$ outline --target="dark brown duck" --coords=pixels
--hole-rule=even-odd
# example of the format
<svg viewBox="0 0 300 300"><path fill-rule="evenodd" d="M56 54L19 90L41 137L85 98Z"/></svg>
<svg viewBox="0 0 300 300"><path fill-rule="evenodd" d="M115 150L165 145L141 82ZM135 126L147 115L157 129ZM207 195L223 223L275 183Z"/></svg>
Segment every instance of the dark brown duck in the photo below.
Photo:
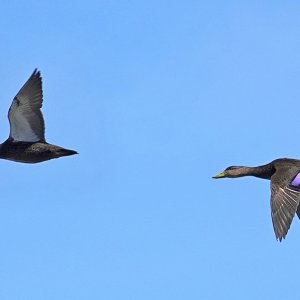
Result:
<svg viewBox="0 0 300 300"><path fill-rule="evenodd" d="M10 126L10 133L9 137L4 143L0 145L0 158L25 163L37 163L56 158L77 154L76 151L67 149L47 143L45 139L45 129L43 116L41 110L43 100L42 83L40 72L35 69L33 73L14 98L9 110L8 115Z"/></svg>
<svg viewBox="0 0 300 300"><path fill-rule="evenodd" d="M284 158L280 159L277 159L268 164L256 167L234 166L229 167L219 174L212 178L233 178L247 176L253 176L270 180L271 182L271 213L273 226L276 238L280 240L284 239L289 229L295 213L296 213L300 219L300 208L299 204L300 200L300 160Z"/></svg>

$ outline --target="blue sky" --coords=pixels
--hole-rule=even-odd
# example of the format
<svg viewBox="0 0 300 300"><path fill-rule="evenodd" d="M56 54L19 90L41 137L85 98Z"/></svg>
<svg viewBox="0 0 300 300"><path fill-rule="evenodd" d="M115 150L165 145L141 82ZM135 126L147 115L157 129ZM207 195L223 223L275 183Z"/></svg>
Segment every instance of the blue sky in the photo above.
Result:
<svg viewBox="0 0 300 300"><path fill-rule="evenodd" d="M36 66L40 69L43 77L44 97L43 111L46 122L46 137L49 142L77 150L79 155L33 165L1 161L0 240L0 298L8 300L23 299L63 299L148 300L173 299L297 299L298 271L295 263L300 244L300 222L296 217L286 239L281 244L275 240L270 215L269 182L253 178L214 181L210 177L230 165L260 165L280 157L300 158L300 141L298 137L300 86L300 4L294 1L162 1L30 1L7 1L1 4L0 27L1 80L0 91L0 134L5 141L9 132L7 112L13 98Z"/></svg>

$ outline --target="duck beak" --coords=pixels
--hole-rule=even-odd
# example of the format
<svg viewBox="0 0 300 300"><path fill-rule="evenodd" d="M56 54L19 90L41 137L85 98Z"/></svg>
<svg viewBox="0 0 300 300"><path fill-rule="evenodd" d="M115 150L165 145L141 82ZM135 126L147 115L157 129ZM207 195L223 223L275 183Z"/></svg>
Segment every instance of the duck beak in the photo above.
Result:
<svg viewBox="0 0 300 300"><path fill-rule="evenodd" d="M226 177L224 172L221 172L221 173L212 177L213 178L215 179L222 178Z"/></svg>

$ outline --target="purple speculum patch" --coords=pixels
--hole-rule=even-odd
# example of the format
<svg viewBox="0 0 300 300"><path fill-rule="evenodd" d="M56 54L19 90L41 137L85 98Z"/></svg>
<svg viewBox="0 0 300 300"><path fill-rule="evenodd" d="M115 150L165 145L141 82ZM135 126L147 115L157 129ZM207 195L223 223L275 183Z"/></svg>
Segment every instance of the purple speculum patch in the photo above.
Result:
<svg viewBox="0 0 300 300"><path fill-rule="evenodd" d="M291 184L293 186L300 187L300 171L292 181Z"/></svg>

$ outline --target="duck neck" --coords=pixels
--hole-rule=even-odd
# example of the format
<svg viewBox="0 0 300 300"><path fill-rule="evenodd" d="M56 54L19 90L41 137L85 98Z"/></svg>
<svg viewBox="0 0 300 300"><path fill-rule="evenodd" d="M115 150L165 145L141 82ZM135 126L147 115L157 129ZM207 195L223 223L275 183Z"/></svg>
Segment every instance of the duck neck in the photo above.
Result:
<svg viewBox="0 0 300 300"><path fill-rule="evenodd" d="M252 176L264 179L270 179L271 177L275 172L276 171L273 165L271 164L268 164L264 165L256 167L245 167L245 171L244 176Z"/></svg>

